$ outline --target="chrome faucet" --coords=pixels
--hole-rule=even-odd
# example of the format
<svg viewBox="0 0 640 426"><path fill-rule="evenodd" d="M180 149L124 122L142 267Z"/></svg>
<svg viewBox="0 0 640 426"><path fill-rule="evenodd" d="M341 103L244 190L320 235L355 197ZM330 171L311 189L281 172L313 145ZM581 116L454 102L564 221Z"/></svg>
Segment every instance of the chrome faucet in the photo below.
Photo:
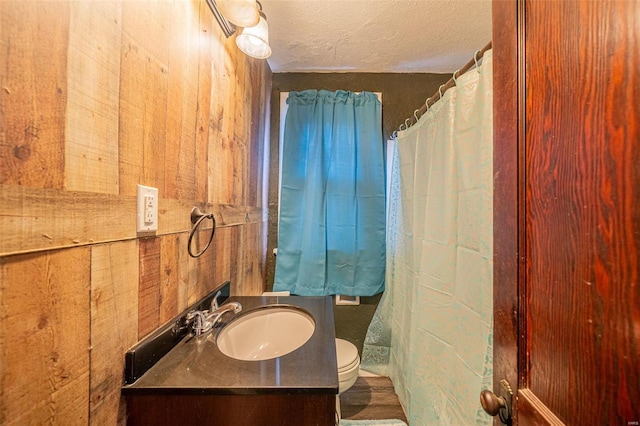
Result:
<svg viewBox="0 0 640 426"><path fill-rule="evenodd" d="M232 312L235 314L239 313L242 309L242 305L237 302L229 302L214 310L210 313L211 317L215 316L212 322L211 320L212 327L218 327L220 319L225 312Z"/></svg>
<svg viewBox="0 0 640 426"><path fill-rule="evenodd" d="M191 326L197 336L207 332L212 328L212 326L207 316L208 311L193 310L189 312L186 316L186 320Z"/></svg>
<svg viewBox="0 0 640 426"><path fill-rule="evenodd" d="M213 328L218 326L221 316L228 312L232 312L235 314L239 313L242 309L242 305L237 302L232 302L225 304L218 308L214 309L214 303L216 299L212 300L212 309L203 311L198 310L190 311L186 317L187 322L190 323L193 330L196 336L199 336L209 331Z"/></svg>

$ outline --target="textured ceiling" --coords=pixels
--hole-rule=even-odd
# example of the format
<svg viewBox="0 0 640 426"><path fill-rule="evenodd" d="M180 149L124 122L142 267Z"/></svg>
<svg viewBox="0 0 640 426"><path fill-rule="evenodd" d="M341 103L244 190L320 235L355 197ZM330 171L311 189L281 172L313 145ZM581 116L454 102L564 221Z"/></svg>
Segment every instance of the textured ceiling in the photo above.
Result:
<svg viewBox="0 0 640 426"><path fill-rule="evenodd" d="M262 0L263 9L267 17L272 55L268 61L273 72L429 72L438 73L453 72L472 58L475 51L485 46L491 40L491 0Z"/></svg>

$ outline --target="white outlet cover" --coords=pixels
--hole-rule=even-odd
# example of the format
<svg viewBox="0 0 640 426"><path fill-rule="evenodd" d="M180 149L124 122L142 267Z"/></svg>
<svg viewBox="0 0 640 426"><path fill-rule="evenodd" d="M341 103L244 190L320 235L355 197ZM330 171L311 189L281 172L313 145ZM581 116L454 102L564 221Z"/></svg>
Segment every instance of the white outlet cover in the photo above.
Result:
<svg viewBox="0 0 640 426"><path fill-rule="evenodd" d="M153 232L158 230L158 189L156 188L142 185L137 185L137 204L136 227L137 232Z"/></svg>

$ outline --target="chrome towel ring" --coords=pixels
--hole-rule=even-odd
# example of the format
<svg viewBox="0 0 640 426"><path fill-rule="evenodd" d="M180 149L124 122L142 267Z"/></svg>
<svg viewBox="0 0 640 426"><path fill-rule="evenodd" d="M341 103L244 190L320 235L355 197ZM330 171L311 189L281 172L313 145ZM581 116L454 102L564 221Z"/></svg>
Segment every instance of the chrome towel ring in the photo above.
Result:
<svg viewBox="0 0 640 426"><path fill-rule="evenodd" d="M209 247L212 241L215 232L216 224L215 219L213 214L208 214L202 213L198 207L194 207L191 212L191 222L193 225L188 240L188 252L190 256L196 258L201 256ZM212 228L210 236L208 241L204 248L200 251L194 254L192 250L192 240L197 229L205 219L210 219L212 222Z"/></svg>

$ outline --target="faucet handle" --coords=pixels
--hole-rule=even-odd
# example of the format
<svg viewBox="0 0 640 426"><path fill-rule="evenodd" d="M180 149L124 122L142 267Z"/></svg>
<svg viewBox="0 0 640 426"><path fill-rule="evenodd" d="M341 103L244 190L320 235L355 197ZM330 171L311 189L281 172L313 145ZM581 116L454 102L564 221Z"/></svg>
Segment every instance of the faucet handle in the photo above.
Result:
<svg viewBox="0 0 640 426"><path fill-rule="evenodd" d="M212 326L207 317L207 311L203 312L198 310L188 312L186 316L186 321L189 322L193 321L191 326L196 335L196 337L210 330Z"/></svg>
<svg viewBox="0 0 640 426"><path fill-rule="evenodd" d="M186 314L185 319L187 323L192 325L192 328L196 329L197 328L201 328L204 318L203 312L199 310L192 310Z"/></svg>
<svg viewBox="0 0 640 426"><path fill-rule="evenodd" d="M211 307L210 311L212 312L218 309L219 307L218 301L218 297L222 295L222 291L218 291L211 301Z"/></svg>

